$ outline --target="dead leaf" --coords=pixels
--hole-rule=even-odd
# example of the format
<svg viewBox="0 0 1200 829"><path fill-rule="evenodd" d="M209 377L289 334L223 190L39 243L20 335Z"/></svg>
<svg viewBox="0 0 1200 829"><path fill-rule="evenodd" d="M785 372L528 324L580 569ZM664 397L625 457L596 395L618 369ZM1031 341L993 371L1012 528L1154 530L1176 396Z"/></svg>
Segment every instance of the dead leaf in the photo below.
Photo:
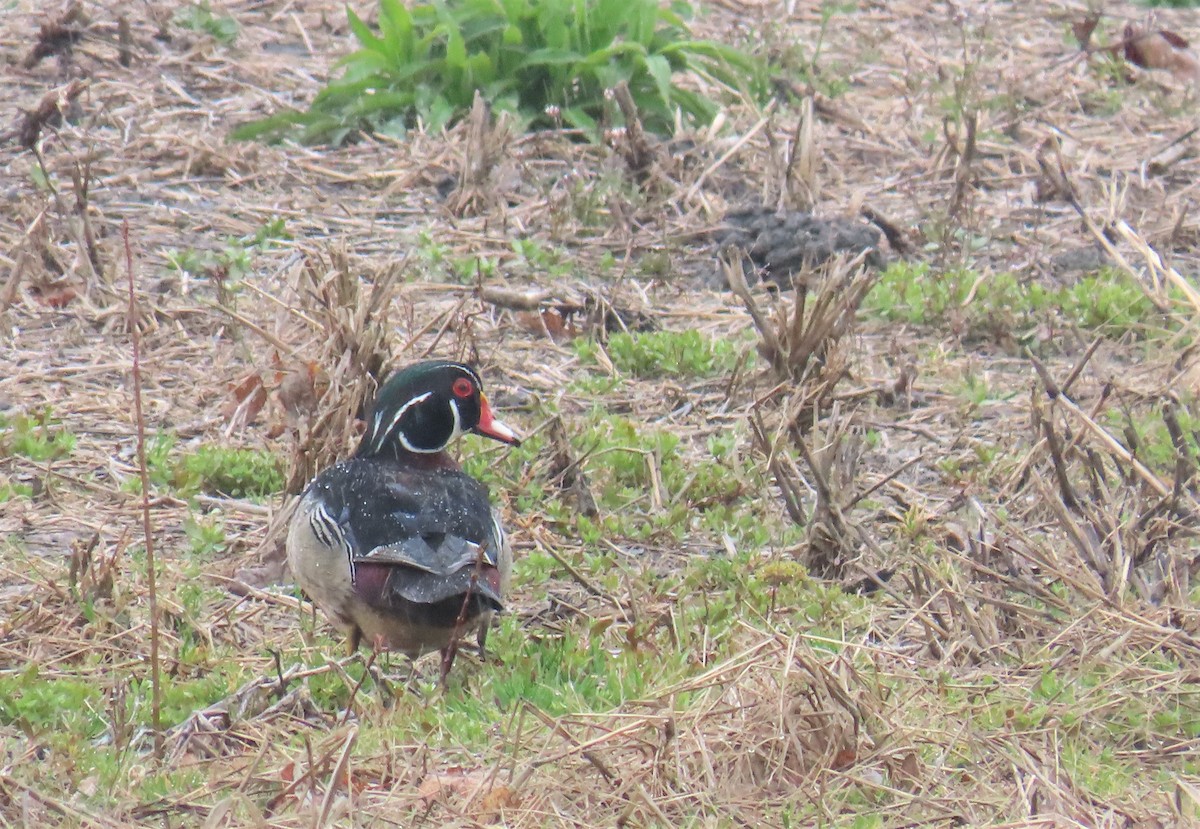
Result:
<svg viewBox="0 0 1200 829"><path fill-rule="evenodd" d="M465 802L457 804L456 808L466 811L474 803L473 813L477 820L487 823L494 822L504 808L511 808L519 802L515 793L509 787L495 783L491 772L483 769L467 770L461 767L452 767L442 772L428 775L418 786L418 794L428 806L440 799L455 797L466 798Z"/></svg>
<svg viewBox="0 0 1200 829"><path fill-rule="evenodd" d="M422 780L417 789L418 794L428 806L438 799L455 795L462 796L472 796L487 782L487 773L481 769L468 771L460 767L450 767L444 772L431 774Z"/></svg>
<svg viewBox="0 0 1200 829"><path fill-rule="evenodd" d="M1185 392L1190 395L1200 394L1200 348L1193 346L1186 349L1176 361L1175 366L1175 374L1171 382L1171 387Z"/></svg>
<svg viewBox="0 0 1200 829"><path fill-rule="evenodd" d="M315 411L324 387L328 385L320 368L316 363L310 361L287 372L280 378L277 393L279 401L290 424L294 425L300 420Z"/></svg>
<svg viewBox="0 0 1200 829"><path fill-rule="evenodd" d="M48 307L56 309L64 308L76 299L78 295L75 289L68 286L63 287L45 288L34 291L34 296L40 303Z"/></svg>
<svg viewBox="0 0 1200 829"><path fill-rule="evenodd" d="M573 322L563 315L561 311L555 308L548 308L539 312L533 311L518 313L516 319L519 326L533 334L543 334L558 343L575 337L579 334Z"/></svg>
<svg viewBox="0 0 1200 829"><path fill-rule="evenodd" d="M241 596L250 595L259 590L281 583L285 580L286 572L286 560L281 558L266 563L261 566L240 568L235 571L233 578L226 586L232 594Z"/></svg>
<svg viewBox="0 0 1200 829"><path fill-rule="evenodd" d="M886 764L893 783L902 788L909 791L914 791L922 785L922 778L923 764L917 751L907 751L901 757L889 757Z"/></svg>
<svg viewBox="0 0 1200 829"><path fill-rule="evenodd" d="M1124 55L1127 61L1142 68L1164 70L1169 71L1180 79L1194 84L1200 82L1200 61L1190 50L1188 41L1170 30L1160 30L1153 32L1147 32L1127 24L1124 30Z"/></svg>
<svg viewBox="0 0 1200 829"><path fill-rule="evenodd" d="M857 760L857 753L855 747L847 747L841 749L835 754L831 763L831 769L839 771L847 769L854 765Z"/></svg>
<svg viewBox="0 0 1200 829"><path fill-rule="evenodd" d="M499 814L504 808L513 808L519 804L519 800L513 791L506 786L500 785L490 790L481 801L479 811L484 820L488 821Z"/></svg>
<svg viewBox="0 0 1200 829"><path fill-rule="evenodd" d="M1061 199L1070 199L1073 195L1073 187L1068 179L1065 167L1067 160L1061 140L1055 135L1049 135L1039 145L1036 156L1040 172L1036 182L1036 191L1035 198L1039 203Z"/></svg>
<svg viewBox="0 0 1200 829"><path fill-rule="evenodd" d="M1090 43L1091 37L1099 22L1101 15L1097 12L1091 12L1083 18L1072 23L1072 29L1081 49L1087 49Z"/></svg>
<svg viewBox="0 0 1200 829"><path fill-rule="evenodd" d="M227 433L243 428L252 423L264 406L268 397L261 374L255 372L242 379L238 384L231 386L231 397L222 408L222 414L226 419L228 424Z"/></svg>

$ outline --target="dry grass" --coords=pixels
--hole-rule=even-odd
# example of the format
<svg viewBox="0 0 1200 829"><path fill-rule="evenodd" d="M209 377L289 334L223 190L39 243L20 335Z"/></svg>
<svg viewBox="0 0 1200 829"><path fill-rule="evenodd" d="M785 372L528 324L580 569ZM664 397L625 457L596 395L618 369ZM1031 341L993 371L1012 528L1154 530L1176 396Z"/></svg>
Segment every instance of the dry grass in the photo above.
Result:
<svg viewBox="0 0 1200 829"><path fill-rule="evenodd" d="M628 171L629 152L489 127L483 109L449 134L371 141L335 150L225 143L230 126L314 94L349 40L341 5L330 0L211 3L242 25L231 47L177 25L163 7L52 9L20 0L3 27L6 221L0 222L0 684L0 823L24 826L916 826L1190 826L1200 819L1200 643L1194 431L1197 162L1191 134L1195 92L1165 73L1141 72L1130 84L1062 39L1084 5L872 3L823 21L814 4L714 2L700 26L746 38L799 76L821 41L811 101L729 109L724 126L668 147L638 147L640 183ZM513 610L495 636L499 664L461 660L446 692L435 690L436 665L348 662L282 574L277 540L287 498L228 497L160 480L152 504L162 624L167 759L155 761L147 731L149 622L135 447L120 223L126 219L135 252L147 431L175 436L175 459L211 445L267 450L285 460L288 493L354 441L354 416L386 366L431 353L477 360L504 416L533 436L522 456L472 443L465 449L503 507L519 553ZM871 277L815 275L807 298L704 289L721 264L705 235L727 208L751 202L874 218L936 274L967 267L977 280L966 300L930 322L887 322L857 307ZM1098 239L1161 309L1139 330L1101 338L1060 316L1035 333L973 328L972 305L1004 271L1048 287L1072 283L1056 258ZM697 330L736 353L714 371L631 371L607 336L648 324L669 331ZM75 445L40 456L15 447L16 417L49 409ZM1143 9L1115 2L1097 31L1112 38ZM26 59L42 26L71 54ZM1161 12L1160 23L1188 36L1200 30L1196 12ZM289 236L255 248L248 240L277 217ZM190 274L168 266L189 250L211 264Z"/></svg>

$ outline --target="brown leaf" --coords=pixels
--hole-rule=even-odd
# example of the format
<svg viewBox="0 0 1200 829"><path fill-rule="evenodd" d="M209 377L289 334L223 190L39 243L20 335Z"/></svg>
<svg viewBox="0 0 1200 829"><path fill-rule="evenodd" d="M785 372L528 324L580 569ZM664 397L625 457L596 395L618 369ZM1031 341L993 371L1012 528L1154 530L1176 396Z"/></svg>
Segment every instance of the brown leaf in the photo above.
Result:
<svg viewBox="0 0 1200 829"><path fill-rule="evenodd" d="M444 772L430 774L418 785L417 794L429 805L438 799L454 795L467 796L477 791L487 778L487 774L482 770L467 771L461 767L451 767Z"/></svg>
<svg viewBox="0 0 1200 829"><path fill-rule="evenodd" d="M256 590L260 590L283 582L286 577L286 564L283 558L274 561L270 561L260 566L239 568L234 574L233 579L227 583L227 589L235 595L244 596L253 594Z"/></svg>
<svg viewBox="0 0 1200 829"><path fill-rule="evenodd" d="M1073 189L1069 180L1066 176L1067 172L1064 166L1066 161L1061 142L1057 136L1051 135L1042 141L1038 148L1036 157L1040 170L1040 174L1036 181L1036 191L1035 198L1039 203L1059 199L1070 199L1073 194Z"/></svg>
<svg viewBox="0 0 1200 829"><path fill-rule="evenodd" d="M438 800L451 797L467 798L467 803L459 804L458 808L465 810L469 804L474 804L473 815L482 822L493 822L502 810L516 805L518 801L516 794L508 787L501 784L494 784L492 773L483 769L467 770L461 767L452 767L441 773L431 773L419 784L417 792L428 807Z"/></svg>
<svg viewBox="0 0 1200 829"><path fill-rule="evenodd" d="M519 326L533 334L542 334L557 342L572 339L578 334L574 323L567 318L557 308L548 308L539 312L533 311L518 313L516 319Z"/></svg>
<svg viewBox="0 0 1200 829"><path fill-rule="evenodd" d="M265 404L268 396L261 375L255 371L231 388L231 397L222 408L222 414L226 419L231 431L243 428L253 422Z"/></svg>
<svg viewBox="0 0 1200 829"><path fill-rule="evenodd" d="M1087 49L1092 35L1099 22L1101 15L1097 12L1091 12L1083 18L1072 23L1072 29L1081 49Z"/></svg>
<svg viewBox="0 0 1200 829"><path fill-rule="evenodd" d="M76 79L63 87L54 89L46 93L35 108L26 112L18 133L21 146L31 149L36 145L45 127L58 125L72 110L78 107L77 99L87 86L87 81Z"/></svg>
<svg viewBox="0 0 1200 829"><path fill-rule="evenodd" d="M854 765L857 760L857 753L854 747L841 748L835 755L831 763L831 768L838 771L847 769Z"/></svg>
<svg viewBox="0 0 1200 829"><path fill-rule="evenodd" d="M1169 71L1179 79L1194 83L1200 81L1200 61L1189 49L1188 41L1177 34L1168 30L1146 32L1127 24L1124 30L1124 52L1126 60L1141 68L1165 70Z"/></svg>
<svg viewBox="0 0 1200 829"><path fill-rule="evenodd" d="M922 784L924 767L918 752L910 750L906 752L901 756L888 758L887 767L892 781L899 787L909 791L915 790Z"/></svg>
<svg viewBox="0 0 1200 829"><path fill-rule="evenodd" d="M505 808L513 808L519 804L519 800L514 792L506 786L500 785L489 791L480 802L479 813L482 819L489 822Z"/></svg>
<svg viewBox="0 0 1200 829"><path fill-rule="evenodd" d="M1179 35L1169 30L1161 30L1157 33L1166 40L1172 46L1178 49L1188 49L1191 43Z"/></svg>
<svg viewBox="0 0 1200 829"><path fill-rule="evenodd" d="M64 308L76 299L78 295L74 288L67 286L63 287L46 288L35 291L34 296L40 303L54 309Z"/></svg>
<svg viewBox="0 0 1200 829"><path fill-rule="evenodd" d="M280 381L277 393L281 405L290 423L294 424L298 420L312 413L316 408L321 395L320 387L328 384L316 363L310 361L286 373Z"/></svg>

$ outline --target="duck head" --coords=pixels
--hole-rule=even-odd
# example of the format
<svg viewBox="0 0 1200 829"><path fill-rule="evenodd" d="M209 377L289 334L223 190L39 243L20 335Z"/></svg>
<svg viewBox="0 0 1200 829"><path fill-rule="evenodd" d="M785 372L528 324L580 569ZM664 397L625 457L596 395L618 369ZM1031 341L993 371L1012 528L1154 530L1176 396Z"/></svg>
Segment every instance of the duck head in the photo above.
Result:
<svg viewBox="0 0 1200 829"><path fill-rule="evenodd" d="M495 417L483 392L482 380L477 372L465 364L447 361L427 361L410 366L394 373L380 389L367 420L367 430L356 453L357 457L396 456L406 453L425 455L440 453L456 438L466 432L474 432L514 446L521 443L515 432Z"/></svg>

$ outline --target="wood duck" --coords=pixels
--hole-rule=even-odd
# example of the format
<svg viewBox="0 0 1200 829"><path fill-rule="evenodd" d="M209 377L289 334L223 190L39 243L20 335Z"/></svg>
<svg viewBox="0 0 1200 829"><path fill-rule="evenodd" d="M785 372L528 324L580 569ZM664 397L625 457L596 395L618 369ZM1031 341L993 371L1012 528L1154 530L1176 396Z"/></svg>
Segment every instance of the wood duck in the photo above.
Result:
<svg viewBox="0 0 1200 829"><path fill-rule="evenodd" d="M459 632L477 629L481 655L492 614L502 608L511 568L511 553L485 486L462 471L445 449L464 432L474 432L514 446L520 442L513 430L495 418L484 394L480 375L466 364L429 360L395 372L381 388L367 420L367 429L354 456L319 473L307 487L291 522L286 544L289 563L299 585L334 624L347 631L352 654L365 636L370 644L399 651L411 657L441 649L444 673L448 669Z"/></svg>

